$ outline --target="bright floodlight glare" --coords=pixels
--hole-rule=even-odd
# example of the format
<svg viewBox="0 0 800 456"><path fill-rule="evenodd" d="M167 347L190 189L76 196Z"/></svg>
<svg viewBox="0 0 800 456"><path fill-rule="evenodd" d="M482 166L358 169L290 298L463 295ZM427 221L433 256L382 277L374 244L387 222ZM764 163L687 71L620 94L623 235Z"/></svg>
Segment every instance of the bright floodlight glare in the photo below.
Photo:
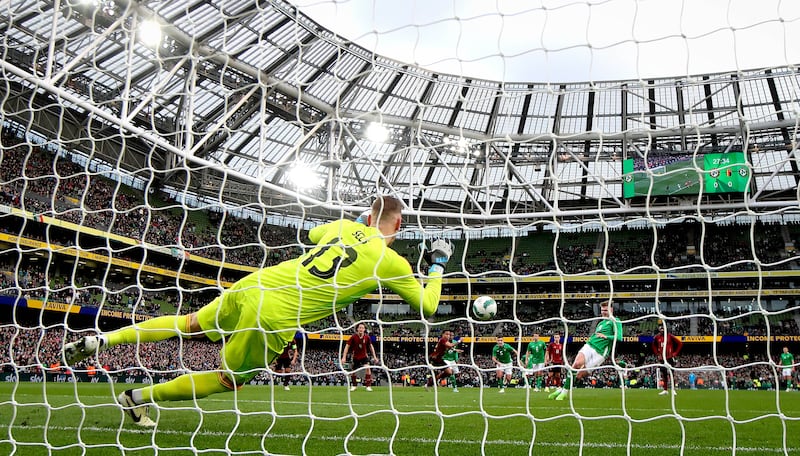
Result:
<svg viewBox="0 0 800 456"><path fill-rule="evenodd" d="M157 22L150 20L144 20L139 27L138 36L142 43L149 47L154 48L161 42L162 36L161 28Z"/></svg>
<svg viewBox="0 0 800 456"><path fill-rule="evenodd" d="M305 163L296 163L291 166L287 172L287 177L290 183L300 190L321 186L321 180Z"/></svg>
<svg viewBox="0 0 800 456"><path fill-rule="evenodd" d="M377 142L386 142L389 137L389 132L387 128L382 125L378 123L370 123L366 130L366 136L370 141Z"/></svg>

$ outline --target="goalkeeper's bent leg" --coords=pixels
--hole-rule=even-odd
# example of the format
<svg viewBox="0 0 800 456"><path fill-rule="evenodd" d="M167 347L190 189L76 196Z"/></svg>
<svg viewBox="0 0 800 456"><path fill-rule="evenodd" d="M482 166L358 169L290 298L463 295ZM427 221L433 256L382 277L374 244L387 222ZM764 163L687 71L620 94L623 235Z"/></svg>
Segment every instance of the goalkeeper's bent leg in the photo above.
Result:
<svg viewBox="0 0 800 456"><path fill-rule="evenodd" d="M211 394L230 391L229 387L221 383L218 372L197 372L182 375L168 382L161 384L157 384L133 390L132 395L133 400L138 404L142 404L154 402L188 400L207 397Z"/></svg>
<svg viewBox="0 0 800 456"><path fill-rule="evenodd" d="M178 336L184 337L188 337L191 332L190 327L191 319L191 315L181 315L177 316L164 316L144 321L136 325L128 326L101 336L106 339L106 346L109 347L121 344L143 342L153 342L167 339Z"/></svg>

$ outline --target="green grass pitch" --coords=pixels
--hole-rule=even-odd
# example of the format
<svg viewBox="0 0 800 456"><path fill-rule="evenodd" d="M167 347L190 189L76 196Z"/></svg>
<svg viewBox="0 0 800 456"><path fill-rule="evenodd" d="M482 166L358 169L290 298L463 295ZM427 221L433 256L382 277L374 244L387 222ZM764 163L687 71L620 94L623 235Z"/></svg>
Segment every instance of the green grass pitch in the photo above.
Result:
<svg viewBox="0 0 800 456"><path fill-rule="evenodd" d="M651 179L650 175L644 172L636 172L634 176L633 191L633 195L628 196L663 195L698 195L703 182L702 178L693 167L690 160L667 164L663 173L652 175L652 191L650 190L651 184ZM700 165L702 168L702 160Z"/></svg>
<svg viewBox="0 0 800 456"><path fill-rule="evenodd" d="M370 394L362 388L351 394L345 387L293 387L290 392L265 386L247 386L237 393L227 393L196 401L170 403L150 412L160 423L154 431L134 427L111 399L127 385L43 383L0 383L0 455L145 455L302 454L493 455L656 454L663 455L800 454L800 392L682 390L674 397L657 395L655 390L624 390L610 390L576 389L571 401L551 402L545 393L513 388L500 395L497 389L462 388L458 394L448 389L426 392L422 388L380 387Z"/></svg>

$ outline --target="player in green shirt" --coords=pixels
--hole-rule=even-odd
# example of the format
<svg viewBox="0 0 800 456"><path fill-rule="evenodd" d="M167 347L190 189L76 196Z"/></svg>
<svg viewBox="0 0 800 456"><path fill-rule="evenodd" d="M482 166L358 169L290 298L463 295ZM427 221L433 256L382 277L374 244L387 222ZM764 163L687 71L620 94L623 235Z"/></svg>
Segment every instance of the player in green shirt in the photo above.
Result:
<svg viewBox="0 0 800 456"><path fill-rule="evenodd" d="M786 392L791 391L793 387L792 381L792 377L795 369L794 366L794 356L789 352L789 348L785 346L780 356L780 364L782 368L782 376L786 384Z"/></svg>
<svg viewBox="0 0 800 456"><path fill-rule="evenodd" d="M518 357L518 352L511 346L505 343L502 336L498 336L496 345L493 347L492 354L492 360L497 366L497 377L499 389L499 393L505 393L505 385L511 382L513 371L513 358Z"/></svg>
<svg viewBox="0 0 800 456"><path fill-rule="evenodd" d="M221 351L221 366L219 370L184 374L168 382L122 392L116 400L139 426L156 426L147 414L147 404L164 401L190 400L239 388L271 363L302 326L329 316L379 287L386 287L398 294L421 316L431 316L438 307L444 266L452 253L452 244L444 240L433 241L426 257L429 266L427 286L421 285L407 260L390 248L401 226L403 202L391 196L380 196L374 201L366 224L345 220L336 221L312 228L308 237L315 246L299 257L249 274L197 312L187 315L162 316L97 336L87 336L64 346L64 359L71 364L112 346L129 343L153 342L174 337L206 337L214 341L225 339Z"/></svg>
<svg viewBox="0 0 800 456"><path fill-rule="evenodd" d="M453 336L451 331L452 346L448 347L442 356L443 361L448 367L450 374L448 380L452 387L454 393L458 393L457 382L457 374L460 372L458 364L459 355L464 350L457 348L461 341L460 338Z"/></svg>
<svg viewBox="0 0 800 456"><path fill-rule="evenodd" d="M527 347L525 357L525 366L524 373L527 387L531 387L532 380L531 377L535 376L535 384L534 391L539 393L543 380L543 375L545 370L547 347L545 342L541 340L538 332L534 332L532 338Z"/></svg>
<svg viewBox="0 0 800 456"><path fill-rule="evenodd" d="M548 397L563 401L567 396L574 380L585 377L591 369L601 365L610 353L616 341L622 341L623 334L621 321L613 316L613 308L608 300L600 304L602 320L597 325L594 333L576 356L563 387L558 389Z"/></svg>

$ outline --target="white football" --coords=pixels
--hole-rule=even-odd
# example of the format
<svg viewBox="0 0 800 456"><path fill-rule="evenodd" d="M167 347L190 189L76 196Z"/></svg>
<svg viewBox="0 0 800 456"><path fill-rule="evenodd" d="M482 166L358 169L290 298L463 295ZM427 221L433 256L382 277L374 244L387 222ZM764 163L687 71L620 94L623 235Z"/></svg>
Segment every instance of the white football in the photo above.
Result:
<svg viewBox="0 0 800 456"><path fill-rule="evenodd" d="M476 319L481 320L488 320L494 317L497 313L497 304L495 300L488 296L480 296L474 300L472 306L473 313Z"/></svg>

